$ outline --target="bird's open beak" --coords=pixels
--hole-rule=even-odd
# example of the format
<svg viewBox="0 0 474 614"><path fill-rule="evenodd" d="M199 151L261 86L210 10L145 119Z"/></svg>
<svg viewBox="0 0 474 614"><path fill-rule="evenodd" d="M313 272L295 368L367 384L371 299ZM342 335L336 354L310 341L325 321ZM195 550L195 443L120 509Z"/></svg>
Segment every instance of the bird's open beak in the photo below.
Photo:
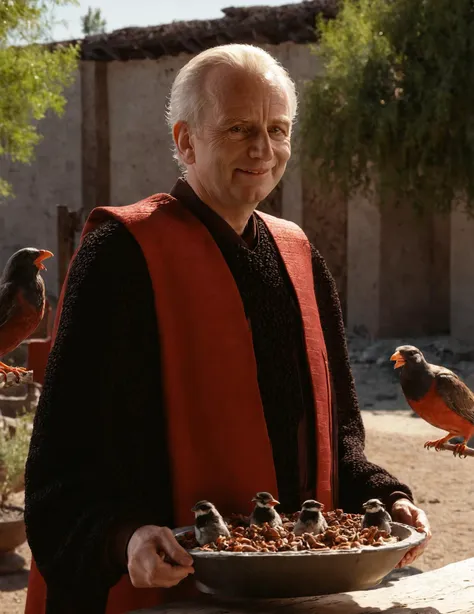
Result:
<svg viewBox="0 0 474 614"><path fill-rule="evenodd" d="M395 361L394 369L400 368L406 364L405 360L399 351L397 351L392 355L390 359L391 361Z"/></svg>
<svg viewBox="0 0 474 614"><path fill-rule="evenodd" d="M38 257L34 260L34 264L37 266L39 270L46 270L46 268L43 263L43 260L53 257L53 253L47 250L40 250Z"/></svg>

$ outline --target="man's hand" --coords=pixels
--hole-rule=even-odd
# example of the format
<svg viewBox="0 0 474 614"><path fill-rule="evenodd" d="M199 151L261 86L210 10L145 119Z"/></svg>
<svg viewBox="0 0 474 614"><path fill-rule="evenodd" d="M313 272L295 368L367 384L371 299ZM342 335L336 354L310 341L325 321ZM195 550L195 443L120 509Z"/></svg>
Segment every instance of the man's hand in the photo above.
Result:
<svg viewBox="0 0 474 614"><path fill-rule="evenodd" d="M420 544L409 551L403 558L397 566L399 568L412 564L423 552L432 536L429 522L425 512L416 506L408 499L399 499L392 506L391 514L393 521L398 522L412 526L418 529L422 529L427 535L426 539Z"/></svg>
<svg viewBox="0 0 474 614"><path fill-rule="evenodd" d="M177 584L191 573L194 573L193 559L179 544L169 528L147 525L136 530L130 539L127 547L128 569L132 585L138 588L164 587L169 588ZM164 554L177 565L172 565L164 561L160 553Z"/></svg>

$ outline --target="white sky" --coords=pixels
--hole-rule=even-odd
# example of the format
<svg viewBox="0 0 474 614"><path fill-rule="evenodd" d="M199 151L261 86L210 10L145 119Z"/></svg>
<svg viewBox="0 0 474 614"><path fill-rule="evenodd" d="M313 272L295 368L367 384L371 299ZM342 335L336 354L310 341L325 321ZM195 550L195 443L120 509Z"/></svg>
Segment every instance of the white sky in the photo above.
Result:
<svg viewBox="0 0 474 614"><path fill-rule="evenodd" d="M92 0L88 2L80 1L79 6L64 7L56 9L56 19L66 22L62 25L56 25L53 34L53 40L62 40L82 37L80 17L86 13L89 6L93 8L100 8L107 23L107 32L117 29L130 26L145 26L169 23L175 20L208 19L223 17L220 8L232 6L279 5L297 3L302 0L142 0Z"/></svg>

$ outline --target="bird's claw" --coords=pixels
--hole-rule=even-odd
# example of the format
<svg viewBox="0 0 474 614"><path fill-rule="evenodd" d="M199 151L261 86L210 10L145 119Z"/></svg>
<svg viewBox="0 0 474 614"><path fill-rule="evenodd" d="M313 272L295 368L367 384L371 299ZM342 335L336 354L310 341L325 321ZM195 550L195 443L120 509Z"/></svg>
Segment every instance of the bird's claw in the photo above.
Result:
<svg viewBox="0 0 474 614"><path fill-rule="evenodd" d="M429 441L424 444L424 448L427 449L434 448L438 453L442 448L445 443L446 443L446 439L440 439L442 440ZM459 456L459 458L466 458L467 456L465 453L466 447L467 447L465 443L456 444L452 454L455 456Z"/></svg>
<svg viewBox="0 0 474 614"><path fill-rule="evenodd" d="M2 363L1 362L0 370L0 374L4 374L6 380L8 373L12 373L16 376L17 384L20 380L20 375L28 372L28 370L22 367L11 367Z"/></svg>
<svg viewBox="0 0 474 614"><path fill-rule="evenodd" d="M465 458L468 456L465 454L466 446L464 443L460 443L455 445L455 449L453 451L453 455L455 456L459 456L459 458Z"/></svg>
<svg viewBox="0 0 474 614"><path fill-rule="evenodd" d="M424 449L429 449L434 448L438 453L442 448L443 444L446 443L444 439L441 440L429 441L424 444Z"/></svg>

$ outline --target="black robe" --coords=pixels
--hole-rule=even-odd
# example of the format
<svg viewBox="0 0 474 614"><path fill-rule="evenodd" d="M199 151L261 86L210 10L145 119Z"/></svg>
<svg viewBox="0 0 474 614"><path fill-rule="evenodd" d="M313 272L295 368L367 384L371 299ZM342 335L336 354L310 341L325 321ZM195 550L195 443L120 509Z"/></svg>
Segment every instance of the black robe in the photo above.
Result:
<svg viewBox="0 0 474 614"><path fill-rule="evenodd" d="M108 590L126 570L126 546L133 530L145 524L173 526L173 515L166 432L166 414L162 401L160 371L160 349L153 292L144 256L131 233L117 221L108 221L86 237L71 269L57 337L49 358L42 395L37 410L27 466L25 517L29 544L37 564L48 585L47 614L103 614ZM264 223L254 215L240 238L226 222L199 200L188 185L181 179L171 191L209 230L223 254L237 284L252 332L259 386L272 447L282 511L297 511L304 493L314 488L316 463L311 388L299 311L283 262ZM350 369L343 322L336 287L321 255L312 247L312 259L315 290L328 353L337 409L338 505L348 512L362 512L361 503L373 497L383 500L389 511L395 499L412 496L410 490L381 468L367 461L364 452L364 430Z"/></svg>

